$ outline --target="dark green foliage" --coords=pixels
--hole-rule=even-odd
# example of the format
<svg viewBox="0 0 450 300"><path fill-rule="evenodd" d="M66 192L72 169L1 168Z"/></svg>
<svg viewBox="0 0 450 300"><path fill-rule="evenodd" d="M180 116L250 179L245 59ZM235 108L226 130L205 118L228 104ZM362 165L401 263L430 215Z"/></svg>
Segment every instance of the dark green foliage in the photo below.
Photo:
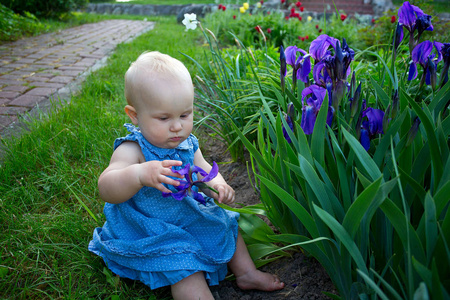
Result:
<svg viewBox="0 0 450 300"><path fill-rule="evenodd" d="M0 0L0 3L11 9L17 13L23 14L27 12L31 13L39 17L44 16L57 16L57 15L75 10L84 6L88 3L88 0L54 0L50 1L34 0Z"/></svg>

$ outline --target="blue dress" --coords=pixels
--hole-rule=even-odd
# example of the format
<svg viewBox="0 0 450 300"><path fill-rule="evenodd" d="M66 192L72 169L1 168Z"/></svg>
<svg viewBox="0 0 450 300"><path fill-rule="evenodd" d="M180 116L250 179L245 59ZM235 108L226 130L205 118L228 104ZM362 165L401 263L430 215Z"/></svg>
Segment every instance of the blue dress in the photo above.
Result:
<svg viewBox="0 0 450 300"><path fill-rule="evenodd" d="M217 285L227 275L227 264L235 253L238 233L238 222L239 214L219 208L211 198L205 196L206 205L201 204L189 196L180 201L171 197L163 198L160 191L151 187L143 187L131 199L119 204L105 203L104 212L107 220L103 227L94 229L93 238L89 245L89 250L103 258L108 268L119 276L141 281L153 289L173 284L199 271L203 271L209 285ZM199 148L197 138L192 134L175 149L166 149L155 147L146 140L137 128L130 124L124 124L130 133L125 137L117 139L114 144L114 150L124 141L133 141L139 144L146 160L181 160L184 166L188 163L192 165L195 151ZM176 192L172 185L167 187Z"/></svg>

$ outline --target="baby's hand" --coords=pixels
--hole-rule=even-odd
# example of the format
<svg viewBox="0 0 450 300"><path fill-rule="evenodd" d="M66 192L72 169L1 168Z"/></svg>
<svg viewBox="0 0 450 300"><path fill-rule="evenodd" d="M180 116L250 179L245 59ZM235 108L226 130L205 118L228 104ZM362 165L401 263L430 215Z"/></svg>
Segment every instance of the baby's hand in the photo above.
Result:
<svg viewBox="0 0 450 300"><path fill-rule="evenodd" d="M170 176L180 178L184 178L184 176L173 172L171 168L174 166L181 166L183 162L172 160L165 160L163 161L148 161L144 163L140 164L140 171L138 175L140 182L143 186L147 186L155 188L163 192L170 193L171 191L163 185L163 183L175 186L177 186L181 183L179 181L172 179L167 176Z"/></svg>
<svg viewBox="0 0 450 300"><path fill-rule="evenodd" d="M212 193L214 199L218 200L219 203L230 204L234 202L235 200L235 192L233 188L227 184L225 183L218 183L212 187L218 191L218 196L216 193Z"/></svg>

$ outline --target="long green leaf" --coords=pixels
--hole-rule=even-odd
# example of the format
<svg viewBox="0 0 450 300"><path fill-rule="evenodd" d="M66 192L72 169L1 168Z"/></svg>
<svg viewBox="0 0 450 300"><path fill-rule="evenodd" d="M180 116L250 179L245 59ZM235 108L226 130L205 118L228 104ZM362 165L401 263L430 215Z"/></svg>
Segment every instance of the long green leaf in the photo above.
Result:
<svg viewBox="0 0 450 300"><path fill-rule="evenodd" d="M379 297L384 300L389 300L389 299L381 289L374 281L373 279L363 272L361 270L357 269L358 274L363 278L366 283L367 284L374 290L378 297Z"/></svg>
<svg viewBox="0 0 450 300"><path fill-rule="evenodd" d="M370 78L371 83L375 89L377 95L382 104L384 109L386 109L390 102L390 98L389 97L380 85L371 77Z"/></svg>
<svg viewBox="0 0 450 300"><path fill-rule="evenodd" d="M435 178L435 188L439 182L443 172L443 163L441 159L438 142L434 132L434 127L431 120L429 119L427 115L416 102L411 100L407 98L410 104L415 112L419 117L424 127L426 132L430 150L433 167L434 174Z"/></svg>
<svg viewBox="0 0 450 300"><path fill-rule="evenodd" d="M382 180L382 176L379 179L375 181L368 187L363 190L363 191L352 204L346 214L342 225L348 233L353 240L356 233L361 224L360 223L368 209L373 200L376 196Z"/></svg>
<svg viewBox="0 0 450 300"><path fill-rule="evenodd" d="M257 175L257 176L265 186L275 194L282 202L286 204L289 208L297 217L303 224L307 230L309 234L313 237L318 237L319 235L315 222L307 210L294 198L288 193L276 184L261 175Z"/></svg>
<svg viewBox="0 0 450 300"><path fill-rule="evenodd" d="M357 246L352 239L349 234L341 224L328 213L317 205L313 204L313 208L316 212L319 217L326 223L330 230L332 230L335 235L338 239L346 248L350 255L351 255L357 266L365 274L369 275L369 273L363 258Z"/></svg>
<svg viewBox="0 0 450 300"><path fill-rule="evenodd" d="M343 133L345 138L356 155L360 164L362 165L367 174L371 177L372 181L377 180L381 175L381 173L374 161L356 138L351 135L344 127L340 127Z"/></svg>
<svg viewBox="0 0 450 300"><path fill-rule="evenodd" d="M425 233L426 241L426 250L428 261L427 259L429 265L433 256L433 252L437 242L438 238L438 231L436 213L436 207L433 199L429 192L426 196L424 203L425 209L425 227L426 235Z"/></svg>
<svg viewBox="0 0 450 300"><path fill-rule="evenodd" d="M322 103L321 107L314 126L312 137L311 145L311 149L314 149L313 154L314 158L323 166L325 165L324 158L324 147L326 123L327 116L329 108L329 100L327 95Z"/></svg>

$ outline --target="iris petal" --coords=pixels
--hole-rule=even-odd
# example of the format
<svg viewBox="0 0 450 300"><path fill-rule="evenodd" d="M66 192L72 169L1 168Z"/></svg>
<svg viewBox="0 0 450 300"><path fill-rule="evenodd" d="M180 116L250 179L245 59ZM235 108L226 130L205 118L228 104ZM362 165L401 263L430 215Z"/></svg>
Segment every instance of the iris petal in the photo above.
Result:
<svg viewBox="0 0 450 300"><path fill-rule="evenodd" d="M409 81L414 79L416 78L418 73L417 71L417 67L415 63L413 62L411 62L411 66L410 64L408 79Z"/></svg>
<svg viewBox="0 0 450 300"><path fill-rule="evenodd" d="M218 173L219 169L217 164L214 160L212 167L212 168L208 174L200 181L204 182L208 182L210 181L218 175Z"/></svg>

